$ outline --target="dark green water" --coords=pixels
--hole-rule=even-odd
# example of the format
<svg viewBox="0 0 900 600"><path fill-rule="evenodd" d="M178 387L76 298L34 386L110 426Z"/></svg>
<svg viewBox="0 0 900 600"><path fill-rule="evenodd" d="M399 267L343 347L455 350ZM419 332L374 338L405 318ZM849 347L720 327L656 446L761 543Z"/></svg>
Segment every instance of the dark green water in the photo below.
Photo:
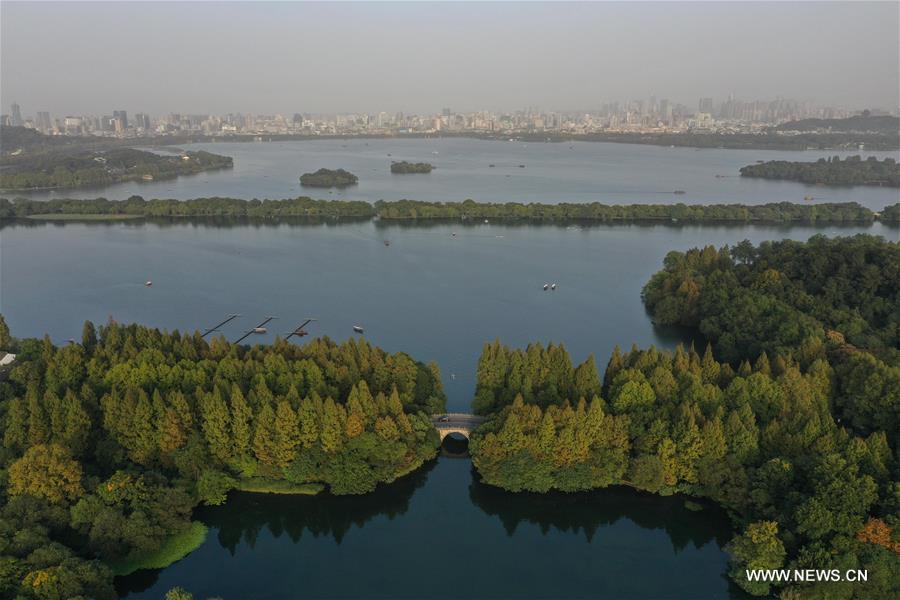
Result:
<svg viewBox="0 0 900 600"><path fill-rule="evenodd" d="M183 585L199 597L279 599L294 598L728 598L731 588L723 575L727 559L720 549L730 536L726 517L713 507L695 513L684 508L684 498L662 498L621 488L586 494L512 494L478 483L468 459L441 458L421 471L365 497L292 497L234 493L225 506L199 510L198 517L212 528L206 545L165 571L141 573L119 582L130 598L157 598L172 586Z"/></svg>
<svg viewBox="0 0 900 600"><path fill-rule="evenodd" d="M483 343L496 338L518 347L533 341L563 341L577 362L593 352L602 371L614 344L669 347L689 339L681 332L654 328L640 302L640 289L670 250L786 238L804 240L815 234L844 235L866 232L900 240L900 230L880 226L837 228L750 226L600 226L581 228L487 224L422 227L385 226L370 222L342 225L174 223L16 224L0 230L0 308L16 337L49 335L57 343L79 337L83 320L137 322L168 329L194 330L211 326L233 311L245 315L222 331L232 341L267 315L278 315L268 334L247 341L265 343L309 317L318 317L309 332L345 340L360 323L374 344L440 364L451 411L467 411L473 394L475 365ZM476 483L469 460L442 458L425 469L363 498L287 497L233 494L225 506L197 511L212 530L204 546L162 572L142 572L119 582L135 598L160 598L171 586L183 586L200 598L219 596L227 600L251 598L724 598L734 593L725 577L727 558L721 547L730 536L727 520L714 508L695 513L684 508L684 498L661 498L620 488L579 495L512 495ZM543 292L546 282L558 282L557 292Z"/></svg>

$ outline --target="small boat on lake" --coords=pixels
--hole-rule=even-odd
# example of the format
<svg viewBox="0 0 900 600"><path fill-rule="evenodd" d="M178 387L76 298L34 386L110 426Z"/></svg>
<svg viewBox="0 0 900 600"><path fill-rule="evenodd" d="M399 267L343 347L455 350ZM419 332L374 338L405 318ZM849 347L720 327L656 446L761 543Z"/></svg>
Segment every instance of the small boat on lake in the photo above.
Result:
<svg viewBox="0 0 900 600"><path fill-rule="evenodd" d="M554 283L552 285L551 283L550 289L555 291L557 287L557 285L558 284Z"/></svg>
<svg viewBox="0 0 900 600"><path fill-rule="evenodd" d="M363 327L358 325L356 325L352 326L352 328L355 333L364 333L364 331Z"/></svg>
<svg viewBox="0 0 900 600"><path fill-rule="evenodd" d="M686 191L682 190L675 190L673 193L677 195L682 195L686 194Z"/></svg>
<svg viewBox="0 0 900 600"><path fill-rule="evenodd" d="M267 328L265 327L257 327L253 328L252 333L257 334L266 334L267 332Z"/></svg>
<svg viewBox="0 0 900 600"><path fill-rule="evenodd" d="M383 242L385 246L390 246L390 240L384 240Z"/></svg>
<svg viewBox="0 0 900 600"><path fill-rule="evenodd" d="M151 280L147 280L145 283L146 288L147 287L151 287L153 284Z"/></svg>
<svg viewBox="0 0 900 600"><path fill-rule="evenodd" d="M543 286L543 290L546 291L550 288L549 284L545 283Z"/></svg>

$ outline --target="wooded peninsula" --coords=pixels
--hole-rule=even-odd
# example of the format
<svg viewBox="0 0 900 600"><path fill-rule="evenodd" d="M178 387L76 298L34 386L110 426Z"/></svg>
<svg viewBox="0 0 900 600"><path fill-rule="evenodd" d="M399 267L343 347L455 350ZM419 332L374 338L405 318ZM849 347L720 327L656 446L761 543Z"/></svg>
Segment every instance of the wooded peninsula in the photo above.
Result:
<svg viewBox="0 0 900 600"><path fill-rule="evenodd" d="M900 357L896 308L900 295L900 244L862 235L831 240L817 235L807 243L785 241L671 252L645 290L645 301L657 321L697 327L713 342L701 356L692 349L614 351L601 382L592 356L575 368L563 346L531 344L524 350L512 350L497 342L486 344L478 364L475 411L493 417L474 434L470 447L474 463L485 482L513 491L579 491L621 484L664 495L682 493L711 499L727 508L740 532L729 544L732 580L752 595L788 593L790 597L891 597L900 578L897 436L900 426ZM748 580L744 569L868 569L868 583L807 583L786 591L787 585Z"/></svg>
<svg viewBox="0 0 900 600"><path fill-rule="evenodd" d="M316 200L306 197L281 200L247 200L213 197L188 200L160 199L146 200L138 195L123 201L115 201L99 198L90 200L60 199L45 201L0 198L0 219L26 218L37 215L47 217L68 215L73 216L109 215L164 218L203 218L208 217L278 219L296 218L361 219L378 219L384 221L451 221L472 222L485 219L495 219L513 222L572 222L625 223L629 222L682 223L871 223L877 220L887 223L900 223L900 203L885 208L878 214L854 202L805 204L783 202L756 205L726 204L710 205L656 204L609 205L598 203L573 204L479 203L472 200L445 203L404 200L369 203L362 201Z"/></svg>
<svg viewBox="0 0 900 600"><path fill-rule="evenodd" d="M772 161L741 167L740 172L742 177L797 181L809 184L836 186L865 185L900 187L900 167L893 158L886 158L880 161L872 155L863 161L860 155L850 156L843 160L838 156L822 158L815 162Z"/></svg>
<svg viewBox="0 0 900 600"><path fill-rule="evenodd" d="M202 151L189 151L178 154L160 154L127 148L115 148L109 150L93 152L38 154L22 158L8 159L5 167L0 173L0 188L11 190L24 190L70 188L85 186L98 186L133 181L148 181L173 178L213 170L233 168L233 158Z"/></svg>
<svg viewBox="0 0 900 600"><path fill-rule="evenodd" d="M5 381L0 381L0 411L4 423L0 464L3 484L0 517L0 597L113 599L112 575L165 566L196 548L204 539L206 527L190 520L193 508L200 503L220 504L230 489L278 493L316 493L327 487L332 494L362 494L412 471L436 456L439 440L428 415L443 410L445 398L437 365L425 365L402 353L390 354L359 339L337 344L324 337L299 346L281 340L270 346L237 346L220 338L207 342L197 333L189 335L112 322L98 328L87 321L80 342L57 348L48 339L13 340L0 315L0 347L14 351L18 358Z"/></svg>

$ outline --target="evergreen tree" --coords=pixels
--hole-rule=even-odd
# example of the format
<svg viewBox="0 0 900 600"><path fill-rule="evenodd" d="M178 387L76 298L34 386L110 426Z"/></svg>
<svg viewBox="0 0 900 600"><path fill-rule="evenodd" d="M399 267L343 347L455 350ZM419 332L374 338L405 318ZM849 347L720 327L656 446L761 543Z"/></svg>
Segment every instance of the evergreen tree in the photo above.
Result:
<svg viewBox="0 0 900 600"><path fill-rule="evenodd" d="M233 457L237 458L249 456L251 443L252 431L251 424L252 412L241 391L240 387L233 385L230 400L230 427Z"/></svg>
<svg viewBox="0 0 900 600"><path fill-rule="evenodd" d="M214 388L211 393L204 394L201 398L200 411L203 433L211 454L221 463L227 462L232 455L232 442L230 432L231 419L225 402L218 388Z"/></svg>

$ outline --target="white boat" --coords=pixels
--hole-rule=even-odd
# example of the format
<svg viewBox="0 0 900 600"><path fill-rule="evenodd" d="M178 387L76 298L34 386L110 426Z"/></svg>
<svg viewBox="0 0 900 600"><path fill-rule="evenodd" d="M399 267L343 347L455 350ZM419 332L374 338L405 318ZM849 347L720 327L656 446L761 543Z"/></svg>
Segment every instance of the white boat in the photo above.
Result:
<svg viewBox="0 0 900 600"><path fill-rule="evenodd" d="M263 334L267 333L267 328L265 327L256 327L252 330L254 334Z"/></svg>
<svg viewBox="0 0 900 600"><path fill-rule="evenodd" d="M153 285L151 280L147 280L145 283L146 288L147 287L151 287Z"/></svg>
<svg viewBox="0 0 900 600"><path fill-rule="evenodd" d="M557 286L557 284L556 283L552 283L550 287L551 290L556 290Z"/></svg>
<svg viewBox="0 0 900 600"><path fill-rule="evenodd" d="M363 333L364 331L363 327L358 325L354 325L352 328L354 332L359 333Z"/></svg>
<svg viewBox="0 0 900 600"><path fill-rule="evenodd" d="M546 291L550 288L549 284L545 283L543 286L543 290Z"/></svg>

